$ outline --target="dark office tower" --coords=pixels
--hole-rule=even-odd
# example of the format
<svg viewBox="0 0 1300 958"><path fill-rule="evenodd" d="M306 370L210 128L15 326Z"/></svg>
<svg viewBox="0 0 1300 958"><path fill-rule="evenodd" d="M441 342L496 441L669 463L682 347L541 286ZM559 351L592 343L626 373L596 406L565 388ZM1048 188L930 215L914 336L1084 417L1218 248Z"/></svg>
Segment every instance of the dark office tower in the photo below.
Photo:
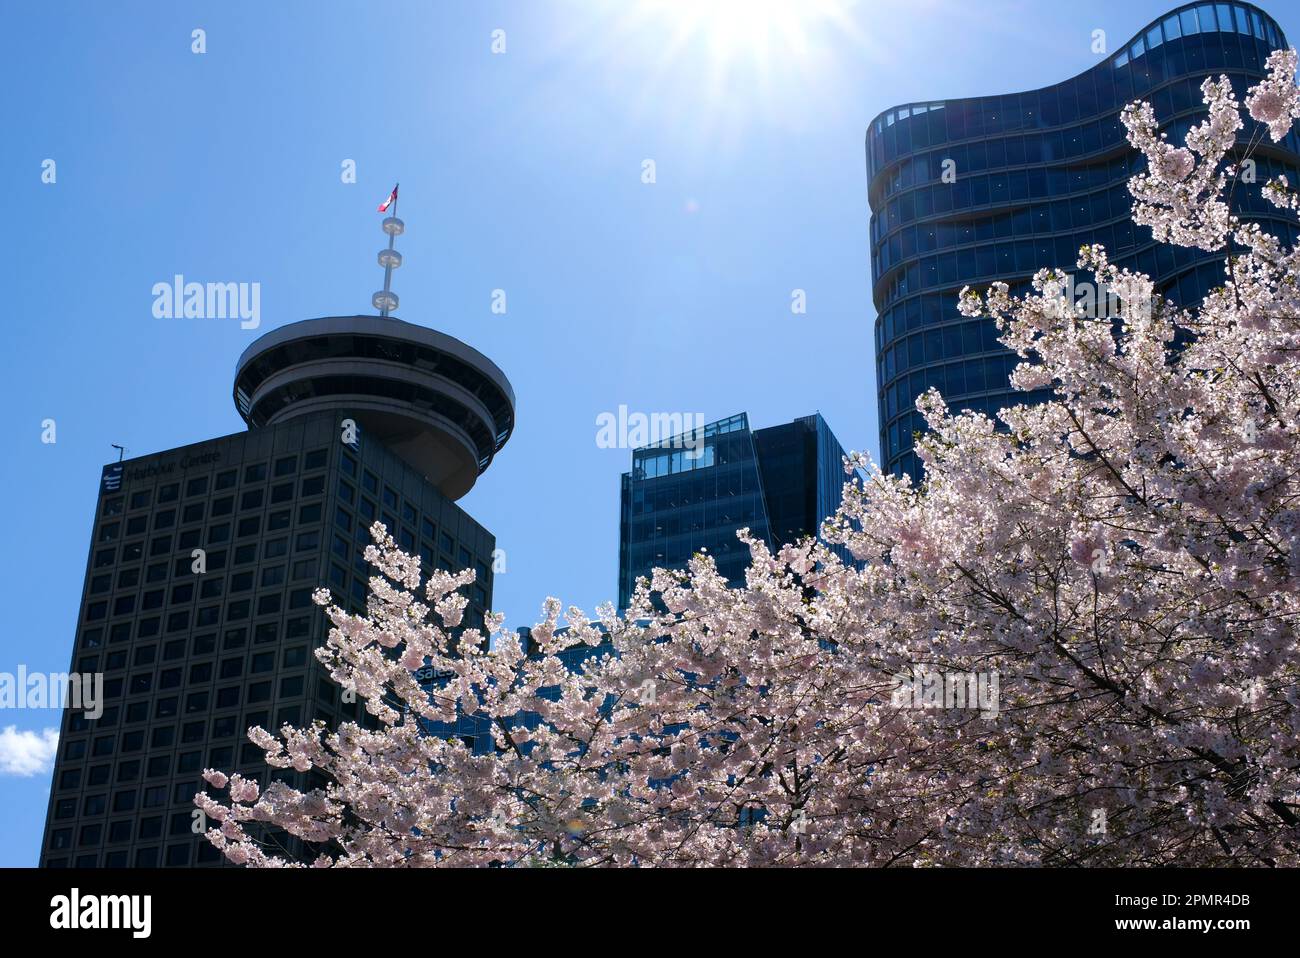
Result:
<svg viewBox="0 0 1300 958"><path fill-rule="evenodd" d="M1244 3L1201 3L1181 7L1149 25L1090 70L1062 83L1031 92L904 105L884 112L869 125L866 140L882 469L919 477L920 465L912 449L913 434L924 427L914 399L932 386L955 408L988 412L1036 397L1010 390L1007 376L1018 360L999 343L992 322L963 319L956 310L957 293L966 284L979 288L1001 278L1017 287L1040 268L1057 267L1073 273L1080 245L1104 244L1115 263L1151 274L1164 296L1190 306L1223 280L1223 254L1153 244L1150 228L1133 226L1127 182L1145 163L1127 144L1119 113L1128 101L1148 99L1170 140L1181 143L1188 129L1206 116L1199 88L1206 75L1229 75L1239 100L1262 77L1269 52L1287 46L1282 30L1260 9ZM1238 213L1291 242L1296 238L1296 219L1263 202L1259 189L1270 177L1285 172L1295 184L1300 166L1300 143L1294 130L1278 145L1257 134L1261 127L1248 119L1240 144L1255 136L1256 183L1236 185L1232 202Z"/></svg>
<svg viewBox="0 0 1300 958"><path fill-rule="evenodd" d="M843 484L848 479L843 468L844 450L820 414L799 418L790 423L752 431L745 413L703 426L703 446L684 447L679 436L633 451L632 471L622 475L621 500L619 591L620 609L627 609L638 577L650 575L653 568L684 569L693 555L705 549L715 559L718 571L734 585L743 584L750 552L736 537L736 531L746 527L772 549L818 532L822 520L832 515L840 504Z"/></svg>
<svg viewBox="0 0 1300 958"><path fill-rule="evenodd" d="M346 703L312 654L327 633L327 620L310 599L315 588L328 587L342 605L363 609L370 571L363 557L371 523L381 520L404 550L421 555L425 568L478 569L466 620L479 625L491 600L493 536L456 505L510 437L514 419L514 395L502 371L471 347L431 329L377 316L346 316L297 322L263 335L238 360L233 396L249 431L106 466L102 473L71 669L105 675L105 709L96 721L70 709L64 715L40 862L46 866L187 866L219 862L214 848L192 829L203 767L234 770L265 783L271 778L261 751L246 740L248 726L372 720L357 703ZM307 852L294 838L267 836L294 857ZM298 787L321 783L296 773L275 772Z"/></svg>

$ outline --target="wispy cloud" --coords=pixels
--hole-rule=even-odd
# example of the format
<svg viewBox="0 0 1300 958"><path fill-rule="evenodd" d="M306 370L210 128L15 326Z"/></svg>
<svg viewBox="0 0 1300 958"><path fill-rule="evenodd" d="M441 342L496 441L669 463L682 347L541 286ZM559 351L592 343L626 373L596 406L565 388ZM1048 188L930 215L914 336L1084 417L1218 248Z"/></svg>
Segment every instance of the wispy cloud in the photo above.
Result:
<svg viewBox="0 0 1300 958"><path fill-rule="evenodd" d="M0 775L12 775L29 777L49 770L57 749L58 729L47 728L39 732L30 730L20 731L12 724L0 731Z"/></svg>

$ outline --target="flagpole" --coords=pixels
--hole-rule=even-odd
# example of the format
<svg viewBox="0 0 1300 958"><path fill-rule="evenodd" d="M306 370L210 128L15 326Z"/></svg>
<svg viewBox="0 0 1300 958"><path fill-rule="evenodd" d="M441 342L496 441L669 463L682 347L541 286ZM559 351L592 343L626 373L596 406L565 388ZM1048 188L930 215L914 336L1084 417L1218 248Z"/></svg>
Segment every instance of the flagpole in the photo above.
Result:
<svg viewBox="0 0 1300 958"><path fill-rule="evenodd" d="M390 256L385 266L385 274L383 291L385 295L385 299L383 307L381 311L381 316L387 318L389 313L388 297L390 293L392 270L392 261ZM388 249L390 252L394 249L395 239L395 233L390 231ZM396 214L397 201L394 199L392 214L395 219Z"/></svg>
<svg viewBox="0 0 1300 958"><path fill-rule="evenodd" d="M387 249L381 252L379 258L385 269L384 289L372 298L374 305L380 306L380 316L389 319L389 310L397 305L396 297L391 293L391 278L393 268L401 263L401 256L394 249L395 237L404 231L404 225L396 215L400 183L394 186L391 215L383 221L382 227L389 236L389 243Z"/></svg>

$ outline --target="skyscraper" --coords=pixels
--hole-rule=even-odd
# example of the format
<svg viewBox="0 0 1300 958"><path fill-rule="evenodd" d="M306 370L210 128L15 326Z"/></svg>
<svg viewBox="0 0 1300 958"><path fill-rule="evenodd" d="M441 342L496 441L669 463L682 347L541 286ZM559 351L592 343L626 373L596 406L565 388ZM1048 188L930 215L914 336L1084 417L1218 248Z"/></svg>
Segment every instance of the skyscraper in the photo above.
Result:
<svg viewBox="0 0 1300 958"><path fill-rule="evenodd" d="M261 750L247 741L246 728L352 720L374 724L357 702L345 702L313 655L329 624L310 596L323 585L345 606L363 610L370 570L363 556L371 524L380 520L405 551L420 555L426 570L476 568L479 580L470 589L466 626L480 625L491 601L494 537L456 504L509 439L514 423L514 393L502 371L463 342L427 328L382 316L339 316L294 323L265 334L243 352L235 372L234 399L248 431L103 467L70 670L104 674L104 712L96 719L70 708L63 716L41 856L42 866L183 866L219 862L191 802L207 766L263 781L281 777L299 787L310 783L298 772L267 769ZM292 856L304 851L295 838L270 834ZM397 298L386 290L375 303L393 309Z"/></svg>
<svg viewBox="0 0 1300 958"><path fill-rule="evenodd" d="M1127 181L1145 162L1127 143L1119 114L1125 104L1139 98L1151 102L1162 129L1177 143L1206 115L1199 88L1205 76L1227 74L1239 99L1262 77L1269 52L1287 46L1281 28L1258 7L1236 2L1187 4L1154 21L1094 67L1062 83L1029 92L904 105L887 110L870 122L866 138L881 457L883 470L920 476L911 438L924 427L914 400L932 386L955 408L988 412L1049 393L1014 393L1007 380L1018 359L999 343L992 321L963 319L956 310L959 289L1005 279L1015 289L1042 267L1073 270L1081 245L1101 243L1116 263L1151 274L1163 294L1179 303L1193 303L1223 281L1223 254L1154 244L1149 228L1133 225ZM1233 190L1235 210L1291 243L1296 240L1298 220L1263 201L1259 187L1280 172L1300 181L1300 139L1294 129L1280 144L1265 138L1254 145L1255 183ZM1239 140L1244 147L1257 126L1249 121Z"/></svg>
<svg viewBox="0 0 1300 958"><path fill-rule="evenodd" d="M619 608L627 609L638 577L650 575L653 568L683 569L694 554L706 549L715 559L719 572L735 584L742 584L749 561L749 551L735 536L744 527L773 548L818 533L821 521L836 512L846 479L842 463L844 450L820 414L802 417L786 424L751 431L746 413L741 413L702 427L702 444L690 449L676 436L633 451L632 470L621 477Z"/></svg>

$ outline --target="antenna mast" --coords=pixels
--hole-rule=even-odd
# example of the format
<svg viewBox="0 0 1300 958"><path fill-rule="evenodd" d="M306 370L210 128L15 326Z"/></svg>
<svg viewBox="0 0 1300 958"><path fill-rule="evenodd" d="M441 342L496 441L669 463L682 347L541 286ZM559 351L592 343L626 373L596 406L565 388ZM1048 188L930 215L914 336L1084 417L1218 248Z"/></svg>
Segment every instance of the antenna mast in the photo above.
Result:
<svg viewBox="0 0 1300 958"><path fill-rule="evenodd" d="M379 251L378 262L385 270L383 290L375 293L372 297L372 305L379 310L381 317L388 318L390 311L398 308L399 297L391 291L392 270L402 265L402 255L394 249L395 237L404 233L404 222L396 216L398 184L394 189L392 195L392 215L386 217L382 222L382 229L389 237L388 247Z"/></svg>

